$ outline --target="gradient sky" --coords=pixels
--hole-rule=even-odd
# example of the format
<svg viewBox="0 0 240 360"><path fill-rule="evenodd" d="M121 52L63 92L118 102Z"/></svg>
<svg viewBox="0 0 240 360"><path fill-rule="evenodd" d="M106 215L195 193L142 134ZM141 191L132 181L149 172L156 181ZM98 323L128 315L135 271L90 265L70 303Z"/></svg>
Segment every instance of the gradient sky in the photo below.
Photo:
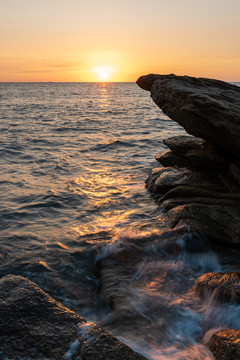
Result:
<svg viewBox="0 0 240 360"><path fill-rule="evenodd" d="M0 81L99 81L105 78L109 81L135 81L141 75L152 73L166 74L170 73L217 78L228 81L240 81L240 0L112 0L0 0Z"/></svg>

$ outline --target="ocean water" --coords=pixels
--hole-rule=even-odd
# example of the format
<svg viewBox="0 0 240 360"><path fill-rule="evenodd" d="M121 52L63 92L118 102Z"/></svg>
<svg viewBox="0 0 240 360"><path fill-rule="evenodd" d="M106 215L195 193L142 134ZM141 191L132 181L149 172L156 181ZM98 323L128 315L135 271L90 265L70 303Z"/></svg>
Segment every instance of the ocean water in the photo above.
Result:
<svg viewBox="0 0 240 360"><path fill-rule="evenodd" d="M238 269L236 255L217 250L190 251L185 249L179 251L175 244L184 244L189 241L183 233L170 231L163 209L159 205L156 198L147 191L144 183L150 170L160 165L154 160L155 153L166 150L161 140L168 137L185 134L184 130L161 112L150 99L149 93L142 90L133 83L1 83L0 88L0 235L0 277L10 273L24 276L32 280L53 297L89 320L96 322L151 360L214 359L205 344L209 334L223 327L239 328L240 319L240 306L233 304L221 305L211 298L207 302L199 299L194 287L198 276L209 271L226 271ZM206 241L195 234L188 234L192 243Z"/></svg>

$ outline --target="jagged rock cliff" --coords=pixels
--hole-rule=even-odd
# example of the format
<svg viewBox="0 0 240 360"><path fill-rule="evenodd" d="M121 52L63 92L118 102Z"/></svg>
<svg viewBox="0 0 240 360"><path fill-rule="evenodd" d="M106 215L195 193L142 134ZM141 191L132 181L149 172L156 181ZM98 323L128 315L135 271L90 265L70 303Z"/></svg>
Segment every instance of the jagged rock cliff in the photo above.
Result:
<svg viewBox="0 0 240 360"><path fill-rule="evenodd" d="M150 75L139 77L137 84L142 88L149 91L154 101L166 115L183 126L186 131L193 136L178 136L164 140L164 144L171 150L156 155L156 160L160 162L164 168L154 169L145 183L151 192L161 195L159 200L167 211L167 215L172 228L178 228L184 226L190 231L197 231L205 235L213 242L229 243L239 245L240 241L240 94L240 87L216 80L172 75Z"/></svg>
<svg viewBox="0 0 240 360"><path fill-rule="evenodd" d="M173 120L182 125L189 134L202 138L209 142L229 151L240 157L240 88L225 82L217 80L202 78L196 78L187 76L165 75L155 75L152 74L140 77L136 82L140 87L151 92L151 96L156 104Z"/></svg>
<svg viewBox="0 0 240 360"><path fill-rule="evenodd" d="M147 188L152 192L159 195L158 200L166 210L170 224L175 231L194 232L214 243L219 242L231 247L240 245L240 87L216 80L172 75L150 75L139 77L137 84L145 90L150 91L152 98L165 114L185 128L186 132L194 136L178 136L164 140L164 144L171 150L156 155L156 160L164 167L154 168L146 181ZM214 295L216 299L222 301L239 302L240 271L232 273L210 273L202 275L197 281L196 289L201 297L206 298ZM225 329L212 335L207 344L217 360L234 360L240 357L240 330L234 329Z"/></svg>

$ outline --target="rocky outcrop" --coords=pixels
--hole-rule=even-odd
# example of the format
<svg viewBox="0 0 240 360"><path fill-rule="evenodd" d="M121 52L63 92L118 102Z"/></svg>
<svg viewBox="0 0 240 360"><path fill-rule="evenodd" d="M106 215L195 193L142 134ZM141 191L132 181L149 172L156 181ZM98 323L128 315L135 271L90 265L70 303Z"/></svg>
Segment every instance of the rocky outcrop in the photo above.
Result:
<svg viewBox="0 0 240 360"><path fill-rule="evenodd" d="M218 145L221 148L231 152L240 158L240 88L234 85L217 80L202 78L196 78L187 76L165 75L155 75L152 74L140 77L136 82L140 87L151 92L151 96L154 101L162 110L167 115L173 120L182 125L189 134L205 139L209 143Z"/></svg>
<svg viewBox="0 0 240 360"><path fill-rule="evenodd" d="M240 359L240 330L226 329L227 330L222 330L215 333L210 339L207 344L210 349L214 355L216 360L235 360Z"/></svg>
<svg viewBox="0 0 240 360"><path fill-rule="evenodd" d="M196 289L200 296L204 298L214 295L214 297L222 302L232 302L234 301L240 303L240 272L232 272L228 273L216 272L210 272L212 273L207 273L199 277L196 284Z"/></svg>
<svg viewBox="0 0 240 360"><path fill-rule="evenodd" d="M137 82L140 87L151 92L151 96L157 105L162 108L164 113L184 127L187 132L196 136L176 136L162 141L171 150L157 154L155 158L163 167L153 169L146 182L147 188L152 192L159 195L159 200L167 211L167 216L171 225L175 229L185 225L191 231L196 231L205 235L213 242L219 242L240 245L240 108L240 88L236 86L216 80L202 78L198 79L186 76L165 75L148 75L140 78Z"/></svg>
<svg viewBox="0 0 240 360"><path fill-rule="evenodd" d="M146 181L147 188L152 192L159 195L159 201L167 211L167 216L171 226L176 229L184 225L188 227L189 231L196 231L203 234L209 238L212 242L216 242L236 244L240 244L240 186L236 180L230 173L227 158L222 157L214 150L212 145L209 146L210 150L209 158L207 153L208 144L200 138L196 139L189 136L179 136L163 141L170 147L172 154L177 155L174 159L172 156L169 163L165 155L163 163L159 154L156 159L162 163L163 167L153 169ZM204 152L203 157L201 154L202 148ZM184 164L185 159L189 163Z"/></svg>
<svg viewBox="0 0 240 360"><path fill-rule="evenodd" d="M60 359L105 360L110 359L118 360L122 359L141 360L146 359L136 353L127 346L95 324L89 323L84 319L75 313L63 306L41 290L37 285L27 279L20 276L7 275L0 280L0 358L3 359L7 358L12 360L23 359Z"/></svg>

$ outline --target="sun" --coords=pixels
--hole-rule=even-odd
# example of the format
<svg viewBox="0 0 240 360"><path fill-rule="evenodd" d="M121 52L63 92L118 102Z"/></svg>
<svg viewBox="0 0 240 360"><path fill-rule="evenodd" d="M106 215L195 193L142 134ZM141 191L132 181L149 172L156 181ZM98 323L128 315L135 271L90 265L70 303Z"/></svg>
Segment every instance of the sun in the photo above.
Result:
<svg viewBox="0 0 240 360"><path fill-rule="evenodd" d="M111 73L113 70L109 67L99 67L91 69L96 73L99 80L105 82L103 81L108 81L110 77Z"/></svg>
<svg viewBox="0 0 240 360"><path fill-rule="evenodd" d="M108 79L110 74L108 70L104 69L103 70L99 70L99 73L98 71L100 79L103 80L103 81Z"/></svg>

